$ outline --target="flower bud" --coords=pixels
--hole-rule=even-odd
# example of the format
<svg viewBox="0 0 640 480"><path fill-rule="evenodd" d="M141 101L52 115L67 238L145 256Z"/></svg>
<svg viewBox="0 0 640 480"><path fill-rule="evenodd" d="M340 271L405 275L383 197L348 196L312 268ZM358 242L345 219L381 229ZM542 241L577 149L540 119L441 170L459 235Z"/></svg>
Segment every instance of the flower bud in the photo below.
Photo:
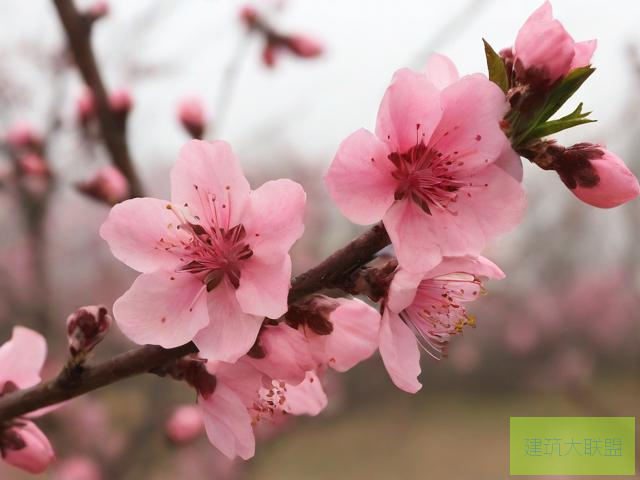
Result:
<svg viewBox="0 0 640 480"><path fill-rule="evenodd" d="M81 125L86 125L90 119L94 117L95 113L95 102L93 92L87 86L83 91L76 101L76 117L78 121Z"/></svg>
<svg viewBox="0 0 640 480"><path fill-rule="evenodd" d="M44 177L48 176L50 172L46 162L39 154L33 153L26 153L28 154L21 155L18 160L18 165L22 174L37 177Z"/></svg>
<svg viewBox="0 0 640 480"><path fill-rule="evenodd" d="M74 358L79 356L88 354L104 338L112 323L112 318L108 313L106 308L102 306L86 306L79 309L67 318L67 335L69 346L69 351Z"/></svg>
<svg viewBox="0 0 640 480"><path fill-rule="evenodd" d="M31 124L24 122L19 122L12 126L6 133L5 138L10 147L18 149L21 148L30 148L36 150L40 150L42 145L42 139L35 131Z"/></svg>
<svg viewBox="0 0 640 480"><path fill-rule="evenodd" d="M322 54L324 50L322 44L304 35L291 35L286 38L285 43L291 52L300 57L305 58L311 58L316 57Z"/></svg>
<svg viewBox="0 0 640 480"><path fill-rule="evenodd" d="M291 305L284 317L286 324L297 329L300 327L307 328L318 335L329 335L333 330L333 325L330 320L331 313L339 306L338 300L321 295L317 295L311 297L303 302Z"/></svg>
<svg viewBox="0 0 640 480"><path fill-rule="evenodd" d="M108 2L104 0L98 0L88 9L87 13L95 20L96 20L105 16L109 14L110 7Z"/></svg>
<svg viewBox="0 0 640 480"><path fill-rule="evenodd" d="M246 5L242 7L240 14L240 18L247 27L252 28L257 24L258 18L258 13L254 6Z"/></svg>
<svg viewBox="0 0 640 480"><path fill-rule="evenodd" d="M276 53L277 47L273 43L268 41L265 45L262 51L262 57L263 63L266 67L271 68L275 66L277 58L277 51Z"/></svg>
<svg viewBox="0 0 640 480"><path fill-rule="evenodd" d="M194 439L203 431L204 425L202 415L200 409L195 405L182 405L175 409L165 424L165 432L169 440L177 444L187 443Z"/></svg>
<svg viewBox="0 0 640 480"><path fill-rule="evenodd" d="M557 172L562 180L575 196L586 203L601 208L611 208L621 205L638 197L640 190L638 180L619 157L599 145L580 143L566 149L558 160Z"/></svg>
<svg viewBox="0 0 640 480"><path fill-rule="evenodd" d="M192 97L183 99L178 106L178 117L182 125L191 136L196 139L200 139L203 137L205 128L205 109L202 100L197 97Z"/></svg>
<svg viewBox="0 0 640 480"><path fill-rule="evenodd" d="M110 205L114 205L128 198L130 192L128 180L124 176L116 167L110 165L100 169L91 179L76 184L77 190L97 200L102 201Z"/></svg>
<svg viewBox="0 0 640 480"><path fill-rule="evenodd" d="M43 433L32 422L25 420L21 420L19 426L10 428L0 433L0 450L3 460L12 465L33 474L38 474L44 472L55 457L51 444Z"/></svg>
<svg viewBox="0 0 640 480"><path fill-rule="evenodd" d="M126 89L122 88L113 91L109 97L109 105L111 110L115 113L121 115L127 115L130 111L133 105L133 101L130 92Z"/></svg>

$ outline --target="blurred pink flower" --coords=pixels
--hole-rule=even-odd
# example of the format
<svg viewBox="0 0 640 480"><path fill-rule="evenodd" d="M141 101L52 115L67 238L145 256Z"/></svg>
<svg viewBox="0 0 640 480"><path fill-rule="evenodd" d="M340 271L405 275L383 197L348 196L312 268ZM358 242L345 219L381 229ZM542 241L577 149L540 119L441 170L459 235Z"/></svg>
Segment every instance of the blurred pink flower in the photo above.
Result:
<svg viewBox="0 0 640 480"><path fill-rule="evenodd" d="M93 93L91 89L87 87L85 87L76 101L76 116L78 120L81 124L85 124L91 118L95 115L95 102Z"/></svg>
<svg viewBox="0 0 640 480"><path fill-rule="evenodd" d="M397 72L382 101L378 115L375 135L367 130L361 129L342 142L324 180L330 194L344 215L357 224L370 224L382 219L392 241L402 268L412 272L423 272L437 265L444 256L479 254L488 240L515 227L520 222L525 206L525 197L519 179L510 172L520 168L520 158L504 145L508 143L499 125L508 106L501 90L482 75L476 74L457 79L445 61L428 63L426 74L404 69ZM437 79L438 88L429 78Z"/></svg>
<svg viewBox="0 0 640 480"><path fill-rule="evenodd" d="M32 387L41 381L40 372L45 361L47 348L45 339L35 331L22 327L14 327L12 338L0 347L0 396L21 389ZM0 433L0 454L7 463L32 473L40 473L46 470L55 457L53 450L47 438L31 421L21 418L9 423Z"/></svg>
<svg viewBox="0 0 640 480"><path fill-rule="evenodd" d="M253 28L258 18L258 13L255 7L251 5L244 5L240 11L240 18L249 28Z"/></svg>
<svg viewBox="0 0 640 480"><path fill-rule="evenodd" d="M76 185L77 190L97 200L113 205L122 201L128 198L130 193L129 182L119 169L111 165L100 168L93 177L88 180L79 182Z"/></svg>
<svg viewBox="0 0 640 480"><path fill-rule="evenodd" d="M553 83L560 78L566 76L572 69L589 65L593 54L596 48L596 40L581 42L575 42L559 21L554 19L551 4L546 0L527 20L519 31L512 51L516 65L516 71L519 76L536 77L542 78L549 83Z"/></svg>
<svg viewBox="0 0 640 480"><path fill-rule="evenodd" d="M109 3L105 0L97 0L88 10L88 14L94 19L101 18L105 16L109 13L110 7Z"/></svg>
<svg viewBox="0 0 640 480"><path fill-rule="evenodd" d="M323 45L317 41L304 35L297 34L293 34L286 37L286 45L291 52L300 57L309 58L317 57L323 53L324 49Z"/></svg>
<svg viewBox="0 0 640 480"><path fill-rule="evenodd" d="M200 408L194 405L181 405L174 410L165 425L165 431L168 438L173 442L178 444L187 443L194 439L203 431L204 427L202 416Z"/></svg>
<svg viewBox="0 0 640 480"><path fill-rule="evenodd" d="M102 480L103 476L96 462L89 458L78 456L74 456L65 459L59 462L53 473L52 478L54 480Z"/></svg>
<svg viewBox="0 0 640 480"><path fill-rule="evenodd" d="M10 127L5 136L5 140L12 148L22 148L41 144L42 140L40 136L29 122L18 122Z"/></svg>
<svg viewBox="0 0 640 480"><path fill-rule="evenodd" d="M192 137L198 139L202 138L204 132L206 120L205 107L201 98L197 97L189 97L184 99L179 103L177 112L179 120L183 126Z"/></svg>
<svg viewBox="0 0 640 480"><path fill-rule="evenodd" d="M637 179L620 158L600 145L584 143L567 148L561 156L561 163L557 170L562 180L574 195L587 204L601 208L612 208L623 204L637 198L640 193L640 186Z"/></svg>
<svg viewBox="0 0 640 480"><path fill-rule="evenodd" d="M19 156L18 163L21 172L26 175L37 177L45 177L49 175L50 171L46 162L42 156L36 153L26 153Z"/></svg>
<svg viewBox="0 0 640 480"><path fill-rule="evenodd" d="M402 269L397 271L391 283L385 304L380 331L380 352L386 368L394 384L399 388L411 393L417 392L422 386L417 377L420 373L420 350L418 345L432 357L438 359L447 353L447 347L451 336L462 333L464 325L475 326L475 318L468 315L463 304L479 297L482 287L479 277L503 278L504 274L497 266L485 258L460 257L458 258L445 258L438 266L424 274L415 274Z"/></svg>
<svg viewBox="0 0 640 480"><path fill-rule="evenodd" d="M305 194L300 184L284 179L269 182L252 192L228 143L191 140L182 150L171 175L173 203L150 198L131 199L115 206L99 232L109 244L114 255L126 264L142 273L127 292L114 303L114 317L125 334L139 344L158 344L168 349L194 340L203 358L233 362L246 353L254 343L264 317L277 318L286 313L292 263L287 252L304 231L303 219Z"/></svg>
<svg viewBox="0 0 640 480"><path fill-rule="evenodd" d="M109 104L110 108L113 112L121 114L125 114L129 112L133 105L133 100L130 93L128 89L121 88L115 90L110 94L109 99Z"/></svg>

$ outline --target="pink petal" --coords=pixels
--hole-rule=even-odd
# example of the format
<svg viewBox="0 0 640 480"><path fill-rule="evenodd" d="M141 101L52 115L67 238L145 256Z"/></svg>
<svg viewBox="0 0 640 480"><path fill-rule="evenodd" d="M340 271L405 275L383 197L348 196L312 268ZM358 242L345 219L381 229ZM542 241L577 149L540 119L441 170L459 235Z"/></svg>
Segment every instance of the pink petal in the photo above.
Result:
<svg viewBox="0 0 640 480"><path fill-rule="evenodd" d="M238 456L245 460L253 457L255 450L255 439L251 423L251 418L246 408L235 393L224 384L218 383L214 392L208 399L198 396L198 404L201 408L206 432L209 441L229 459L233 459Z"/></svg>
<svg viewBox="0 0 640 480"><path fill-rule="evenodd" d="M416 273L423 272L437 265L442 257L440 246L434 240L431 231L431 219L419 206L409 199L405 199L395 202L384 217L384 224L395 249L400 265L407 270Z"/></svg>
<svg viewBox="0 0 640 480"><path fill-rule="evenodd" d="M533 13L521 28L517 36L514 47L515 60L522 62L525 69L533 68L542 71L551 83L568 73L574 56L574 41L559 21L553 19L551 4L546 1L540 8Z"/></svg>
<svg viewBox="0 0 640 480"><path fill-rule="evenodd" d="M343 215L353 222L360 224L370 224L380 220L393 202L397 181L391 176L394 166L388 159L388 147L372 133L364 129L360 129L348 137L342 142L330 167L324 179L328 192L340 209Z"/></svg>
<svg viewBox="0 0 640 480"><path fill-rule="evenodd" d="M309 338L312 350L318 363L327 365L340 372L344 372L370 357L378 349L378 343L380 324L380 316L379 312L362 301L355 299L338 299L339 307L331 313L330 320L333 326L333 331L328 335L314 335Z"/></svg>
<svg viewBox="0 0 640 480"><path fill-rule="evenodd" d="M442 90L451 84L459 80L459 75L456 66L449 57L436 53L432 53L422 71L434 86L440 90Z"/></svg>
<svg viewBox="0 0 640 480"><path fill-rule="evenodd" d="M46 341L43 336L36 332L25 327L17 326L13 328L12 338L0 347L0 392L2 391L5 383L9 381L16 385L20 389L28 388L37 384L41 381L40 372L44 364L46 358L47 348Z"/></svg>
<svg viewBox="0 0 640 480"><path fill-rule="evenodd" d="M482 75L476 74L464 77L443 90L441 98L443 111L441 120L429 143L430 147L448 156L453 165L449 168L454 175L462 173L468 174L481 168L494 161L502 151L506 138L500 127L500 122L508 108L505 95L499 87Z"/></svg>
<svg viewBox="0 0 640 480"><path fill-rule="evenodd" d="M420 140L428 141L441 117L440 92L424 75L405 68L397 71L394 75L393 79L384 96L379 109L376 127L376 135L387 143L393 152L406 152Z"/></svg>
<svg viewBox="0 0 640 480"><path fill-rule="evenodd" d="M316 416L326 408L328 401L320 380L315 372L311 371L306 374L305 380L301 383L295 386L287 385L286 389L287 393L286 395L285 412L295 415L305 415Z"/></svg>
<svg viewBox="0 0 640 480"><path fill-rule="evenodd" d="M595 169L600 179L599 183L595 187L589 188L578 186L570 191L585 203L601 208L612 208L623 204L637 198L640 192L640 188L636 177L619 157L611 152L605 150L604 156L599 159L591 160L591 164Z"/></svg>
<svg viewBox="0 0 640 480"><path fill-rule="evenodd" d="M160 270L170 271L175 269L180 263L179 253L183 250L174 248L166 249L171 244L178 243L179 239L183 234L176 228L179 222L171 210L166 209L168 202L151 198L136 198L120 203L112 208L107 219L100 228L100 235L109 245L114 256L132 268L142 273L149 273Z"/></svg>
<svg viewBox="0 0 640 480"><path fill-rule="evenodd" d="M590 65L592 57L597 47L597 39L587 40L589 41L576 42L574 46L574 56L571 64L570 71L576 68L583 67Z"/></svg>
<svg viewBox="0 0 640 480"><path fill-rule="evenodd" d="M255 256L266 262L280 262L282 257L287 254L295 242L302 236L304 229L303 223L306 195L302 187L293 181L284 179L269 181L251 193L242 221L246 229L248 241Z"/></svg>
<svg viewBox="0 0 640 480"><path fill-rule="evenodd" d="M254 256L243 262L239 287L236 291L236 297L243 313L276 319L288 311L287 299L290 286L291 272L291 260L289 255L285 255L280 262L268 264Z"/></svg>
<svg viewBox="0 0 640 480"><path fill-rule="evenodd" d="M167 436L172 442L179 443L186 443L196 438L201 433L204 426L201 409L195 405L187 404L176 408L166 422L165 427L165 432Z"/></svg>
<svg viewBox="0 0 640 480"><path fill-rule="evenodd" d="M523 176L523 167L521 157L511 148L511 144L507 139L499 156L494 164L502 169L519 182L522 182Z"/></svg>
<svg viewBox="0 0 640 480"><path fill-rule="evenodd" d="M171 172L171 190L172 200L176 205L189 211L190 215L206 219L216 218L215 223L224 228L232 227L240 223L245 206L249 198L250 187L235 156L228 143L221 141L209 142L198 140L191 140L181 150L177 161Z"/></svg>
<svg viewBox="0 0 640 480"><path fill-rule="evenodd" d="M168 348L180 346L192 340L198 331L209 323L205 298L204 285L194 275L187 273L174 274L162 272L139 275L128 291L114 303L113 312L119 327L128 338L139 344L153 344Z"/></svg>
<svg viewBox="0 0 640 480"><path fill-rule="evenodd" d="M494 279L504 279L505 275L500 268L488 259L481 256L476 257L472 256L464 256L462 257L445 257L439 265L425 274L424 278L433 278L454 273L467 273L483 277Z"/></svg>
<svg viewBox="0 0 640 480"><path fill-rule="evenodd" d="M10 429L17 433L25 444L23 448L17 450L7 449L2 456L3 460L12 465L33 474L43 473L55 459L55 455L52 447L49 441L42 431L33 423L25 420L21 420L23 426Z"/></svg>
<svg viewBox="0 0 640 480"><path fill-rule="evenodd" d="M380 333L380 353L384 364L394 384L399 388L410 393L415 393L423 387L417 378L421 371L420 366L420 353L416 339L412 331L398 316L385 309L382 318Z"/></svg>
<svg viewBox="0 0 640 480"><path fill-rule="evenodd" d="M202 357L211 360L218 360L232 363L248 352L255 342L256 338L264 317L244 313L241 308L235 295L234 289L225 281L207 295L207 306L209 314L209 325L199 331L193 340L199 350Z"/></svg>
<svg viewBox="0 0 640 480"><path fill-rule="evenodd" d="M400 267L396 272L393 278L389 288L387 306L392 312L399 313L410 305L414 301L418 286L425 276L423 273L412 273Z"/></svg>

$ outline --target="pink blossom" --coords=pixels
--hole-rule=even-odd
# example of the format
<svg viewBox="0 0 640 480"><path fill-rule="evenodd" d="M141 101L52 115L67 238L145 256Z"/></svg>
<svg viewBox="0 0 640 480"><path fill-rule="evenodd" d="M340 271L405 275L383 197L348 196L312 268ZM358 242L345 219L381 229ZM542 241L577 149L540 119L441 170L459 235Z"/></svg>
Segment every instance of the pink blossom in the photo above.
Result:
<svg viewBox="0 0 640 480"><path fill-rule="evenodd" d="M574 195L587 204L601 208L612 208L628 202L638 197L640 190L637 178L617 155L598 145L584 144L579 144L567 149L563 155L562 162L557 171L563 181Z"/></svg>
<svg viewBox="0 0 640 480"><path fill-rule="evenodd" d="M128 113L131 109L133 105L133 101L129 90L123 88L114 90L109 97L109 103L110 109L114 112L122 114Z"/></svg>
<svg viewBox="0 0 640 480"><path fill-rule="evenodd" d="M6 132L5 137L6 142L13 148L22 148L39 144L43 141L40 136L36 132L31 124L27 122L20 122L15 124Z"/></svg>
<svg viewBox="0 0 640 480"><path fill-rule="evenodd" d="M36 177L44 177L49 175L50 171L46 162L42 156L36 153L25 153L19 157L18 162L19 168L23 174Z"/></svg>
<svg viewBox="0 0 640 480"><path fill-rule="evenodd" d="M330 194L344 215L355 223L370 224L382 219L391 239L402 268L414 272L423 272L437 265L444 256L479 254L488 240L513 228L521 219L525 205L524 193L519 180L509 172L520 164L518 156L510 152L501 164L497 164L508 143L498 124L507 110L505 96L497 86L480 74L471 75L458 79L454 68L441 57L431 62L425 74L403 69L397 72L382 101L378 115L375 135L367 130L361 129L342 142L324 180ZM512 168L507 168L504 161L518 164Z"/></svg>
<svg viewBox="0 0 640 480"><path fill-rule="evenodd" d="M240 18L249 28L253 28L257 21L258 17L258 13L255 7L251 5L244 5L240 11Z"/></svg>
<svg viewBox="0 0 640 480"><path fill-rule="evenodd" d="M568 74L572 69L589 65L596 46L596 41L575 42L559 21L554 19L551 4L547 0L526 21L518 33L512 52L516 63L516 72L520 67L528 72L528 76L533 75L544 79L551 83Z"/></svg>
<svg viewBox="0 0 640 480"><path fill-rule="evenodd" d="M102 480L103 476L96 462L87 457L75 456L64 459L59 463L52 476L53 480Z"/></svg>
<svg viewBox="0 0 640 480"><path fill-rule="evenodd" d="M35 331L22 327L14 327L12 338L0 347L0 396L10 393L16 390L32 387L40 382L40 371L45 361L47 349L45 339ZM16 419L0 432L0 453L6 462L31 473L42 473L54 459L53 450L47 438L31 421L24 419Z"/></svg>
<svg viewBox="0 0 640 480"><path fill-rule="evenodd" d="M285 42L290 51L299 57L308 58L316 57L322 54L324 50L323 45L311 38L304 35L295 34L287 37Z"/></svg>
<svg viewBox="0 0 640 480"><path fill-rule="evenodd" d="M172 442L180 444L189 442L198 436L202 432L204 427L201 410L196 405L182 405L175 409L165 424L165 431L167 436Z"/></svg>
<svg viewBox="0 0 640 480"><path fill-rule="evenodd" d="M461 257L457 258L446 258L433 269L423 274L415 274L399 268L392 280L384 306L380 331L380 352L386 368L392 380L397 387L411 393L417 392L422 387L417 377L420 373L420 347L432 357L438 359L447 354L448 344L452 336L461 333L465 325L475 326L475 318L467 314L464 303L475 300L481 292L482 285L479 277L503 278L504 274L498 267L483 257Z"/></svg>
<svg viewBox="0 0 640 480"><path fill-rule="evenodd" d="M201 138L204 132L206 119L204 104L199 97L189 97L182 100L178 106L178 118L183 126L193 138Z"/></svg>
<svg viewBox="0 0 640 480"><path fill-rule="evenodd" d="M109 13L110 7L109 3L105 0L98 0L89 8L88 13L92 18L97 19L105 16Z"/></svg>
<svg viewBox="0 0 640 480"><path fill-rule="evenodd" d="M93 177L85 181L79 182L76 185L77 190L97 200L113 205L128 198L130 194L129 182L119 169L111 165L108 165L98 170Z"/></svg>
<svg viewBox="0 0 640 480"><path fill-rule="evenodd" d="M91 118L95 115L95 101L93 93L91 89L86 86L76 101L76 115L79 122L83 124L87 122Z"/></svg>
<svg viewBox="0 0 640 480"><path fill-rule="evenodd" d="M254 343L264 317L277 318L286 312L292 262L287 252L304 231L303 220L305 194L300 185L285 179L268 182L252 192L228 143L192 140L183 148L171 173L172 203L150 198L131 199L115 206L99 231L116 257L141 273L128 292L116 301L113 308L114 317L125 334L139 344L157 344L169 349L194 340L204 358L234 362L248 351Z"/></svg>
<svg viewBox="0 0 640 480"><path fill-rule="evenodd" d="M262 52L262 56L263 64L269 68L273 68L276 64L278 48L271 42L267 42L264 46Z"/></svg>

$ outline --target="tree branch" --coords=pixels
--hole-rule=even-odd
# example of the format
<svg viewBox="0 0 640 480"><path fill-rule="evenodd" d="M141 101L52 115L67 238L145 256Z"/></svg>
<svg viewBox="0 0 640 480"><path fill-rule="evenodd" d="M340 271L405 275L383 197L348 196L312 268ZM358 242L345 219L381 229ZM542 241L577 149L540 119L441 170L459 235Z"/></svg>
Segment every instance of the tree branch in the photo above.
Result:
<svg viewBox="0 0 640 480"><path fill-rule="evenodd" d="M16 391L0 398L0 424L9 420L48 406L73 398L126 378L147 372L191 353L197 353L197 347L191 342L185 345L171 349L148 345L120 354L101 364L94 366L87 366L78 372L65 369L57 378L28 389ZM382 223L376 225L327 258L315 267L295 278L289 293L289 303L295 303L308 295L324 289L338 286L345 277L372 259L375 254L391 242Z"/></svg>
<svg viewBox="0 0 640 480"><path fill-rule="evenodd" d="M126 140L126 124L114 115L109 106L109 100L91 45L91 21L77 10L72 0L53 0L56 9L60 19L77 66L86 84L90 89L94 98L98 122L105 145L111 157L112 162L123 174L128 180L132 197L143 196L142 188L131 158Z"/></svg>

